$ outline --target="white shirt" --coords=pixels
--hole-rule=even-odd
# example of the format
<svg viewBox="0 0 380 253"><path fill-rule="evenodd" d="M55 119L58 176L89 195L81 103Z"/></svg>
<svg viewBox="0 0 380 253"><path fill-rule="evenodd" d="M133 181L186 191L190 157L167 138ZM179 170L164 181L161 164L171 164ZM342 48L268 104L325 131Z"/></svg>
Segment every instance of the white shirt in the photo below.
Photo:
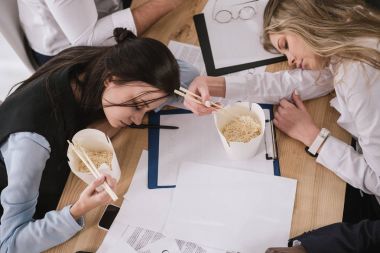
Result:
<svg viewBox="0 0 380 253"><path fill-rule="evenodd" d="M33 50L43 55L52 56L57 54L68 47L77 46L98 46L115 44L114 40L110 39L113 35L113 29L117 27L124 27L136 34L136 28L132 14L130 9L122 9L121 0L17 0L21 25L26 35L28 42Z"/></svg>
<svg viewBox="0 0 380 253"><path fill-rule="evenodd" d="M380 71L362 62L343 60L339 63L333 64L321 72L304 70L299 69L274 73L265 73L243 77L226 77L226 98L231 99L251 101L261 103L278 103L281 98L290 98L292 92L296 89L300 92L301 98L305 100L325 95L335 88L336 96L330 103L340 114L338 124L357 138L364 154L358 153L349 145L332 136L327 139L320 151L317 162L328 168L349 184L369 194L375 194L380 204Z"/></svg>

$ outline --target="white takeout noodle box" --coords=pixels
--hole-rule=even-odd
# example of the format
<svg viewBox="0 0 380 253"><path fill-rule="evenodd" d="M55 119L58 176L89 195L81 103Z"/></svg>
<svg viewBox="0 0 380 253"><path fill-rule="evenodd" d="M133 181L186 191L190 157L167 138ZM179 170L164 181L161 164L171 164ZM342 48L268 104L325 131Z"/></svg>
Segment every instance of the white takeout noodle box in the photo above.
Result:
<svg viewBox="0 0 380 253"><path fill-rule="evenodd" d="M87 151L105 151L112 152L111 170L108 165L104 163L100 165L99 172L101 173L103 172L111 175L115 179L119 182L121 171L120 173L120 168L114 149L110 140L104 133L98 130L94 129L83 129L75 134L72 139L72 142L81 146ZM73 173L85 182L89 184L95 180L95 178L90 171L83 172L78 169L79 168L80 158L76 154L74 150L69 147L67 152L67 156L69 159L68 163Z"/></svg>
<svg viewBox="0 0 380 253"><path fill-rule="evenodd" d="M254 103L250 104L250 102L238 102L231 105L226 106L223 110L220 110L214 114L214 121L221 140L225 149L227 153L230 158L238 160L247 159L254 156L256 154L264 136L265 126L265 115L263 110L258 104ZM228 142L222 132L225 125L234 119L234 117L244 116L248 115L254 118L261 126L261 133L246 143L240 142Z"/></svg>

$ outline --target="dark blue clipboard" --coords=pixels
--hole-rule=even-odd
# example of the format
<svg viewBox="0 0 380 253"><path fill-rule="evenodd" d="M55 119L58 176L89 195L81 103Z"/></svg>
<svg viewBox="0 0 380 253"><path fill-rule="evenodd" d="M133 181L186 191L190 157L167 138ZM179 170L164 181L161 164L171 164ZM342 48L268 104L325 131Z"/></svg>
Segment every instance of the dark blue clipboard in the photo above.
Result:
<svg viewBox="0 0 380 253"><path fill-rule="evenodd" d="M175 188L175 185L158 185L158 170L159 148L159 134L160 129L156 128L149 128L148 131L148 189L169 188ZM174 109L170 110L163 110L159 112L150 112L149 117L149 124L160 124L160 116L163 115L182 114L187 113L191 113L190 111L182 109ZM274 158L269 158L267 154L267 160L273 160L274 175L280 176L280 169L278 157ZM267 104L259 104L264 109L269 109L270 113L270 120L272 120L274 116L273 111L273 105ZM274 147L277 154L277 144L274 140ZM275 141L275 131L272 132ZM170 131L176 131L174 130L167 130Z"/></svg>

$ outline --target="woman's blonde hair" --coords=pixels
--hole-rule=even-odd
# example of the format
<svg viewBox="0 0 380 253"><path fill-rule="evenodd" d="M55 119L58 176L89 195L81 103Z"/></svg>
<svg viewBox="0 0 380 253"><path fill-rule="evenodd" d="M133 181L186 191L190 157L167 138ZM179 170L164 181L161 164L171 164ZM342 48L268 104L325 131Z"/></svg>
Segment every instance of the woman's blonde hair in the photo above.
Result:
<svg viewBox="0 0 380 253"><path fill-rule="evenodd" d="M286 32L291 32L296 34L302 38L315 54L325 57L337 56L341 58L362 61L380 70L380 52L373 48L367 47L362 45L366 39L374 39L378 44L380 40L380 14L379 10L369 7L364 1L356 0L269 0L264 13L264 21L263 44L266 50L272 52L278 52L271 43L268 35L272 34Z"/></svg>

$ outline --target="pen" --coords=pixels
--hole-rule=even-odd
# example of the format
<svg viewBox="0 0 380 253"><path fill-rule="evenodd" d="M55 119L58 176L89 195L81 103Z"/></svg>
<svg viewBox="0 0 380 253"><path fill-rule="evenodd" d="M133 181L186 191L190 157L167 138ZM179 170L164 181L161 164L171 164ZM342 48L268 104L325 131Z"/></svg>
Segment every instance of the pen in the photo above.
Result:
<svg viewBox="0 0 380 253"><path fill-rule="evenodd" d="M135 128L140 129L151 128L168 129L179 129L179 127L177 126L162 125L148 124L143 124L137 125L133 124L128 126L131 128Z"/></svg>

